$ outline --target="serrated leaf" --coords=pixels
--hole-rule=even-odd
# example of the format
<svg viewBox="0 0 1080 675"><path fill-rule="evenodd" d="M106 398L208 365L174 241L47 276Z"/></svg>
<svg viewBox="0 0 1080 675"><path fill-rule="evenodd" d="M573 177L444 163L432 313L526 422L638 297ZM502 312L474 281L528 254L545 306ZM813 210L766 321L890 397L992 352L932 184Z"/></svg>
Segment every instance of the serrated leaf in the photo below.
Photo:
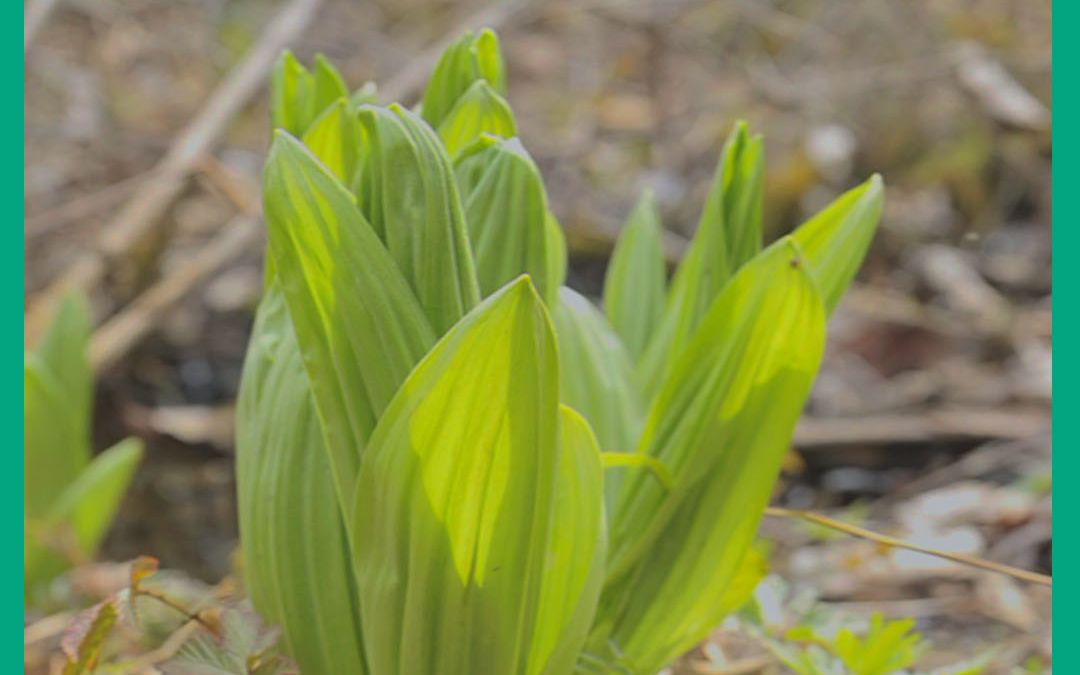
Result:
<svg viewBox="0 0 1080 675"><path fill-rule="evenodd" d="M820 360L824 341L824 313L818 293L795 244L783 239L742 269L714 302L683 355L676 362L653 404L637 449L660 460L671 471L675 485L666 492L648 476L633 472L624 478L610 530L609 577L593 642L611 641L638 673L655 671L703 638L731 610L721 601L734 580L753 537Z"/></svg>
<svg viewBox="0 0 1080 675"><path fill-rule="evenodd" d="M419 117L395 104L386 109L369 106L360 108L359 117L367 135L366 146L368 152L356 190L359 204L368 221L382 239L401 273L408 282L436 333L441 335L475 305L480 297L461 201L449 158L434 132Z"/></svg>
<svg viewBox="0 0 1080 675"><path fill-rule="evenodd" d="M634 360L640 359L663 316L666 293L666 270L662 241L662 229L655 200L651 191L645 191L632 211L617 241L606 271L604 286L604 307L609 320Z"/></svg>
<svg viewBox="0 0 1080 675"><path fill-rule="evenodd" d="M366 672L351 553L320 423L281 288L275 283L268 289L258 311L240 385L237 410L237 479L239 520L247 590L256 608L268 620L282 627L286 648L306 673L346 672L361 675Z"/></svg>
<svg viewBox="0 0 1080 675"><path fill-rule="evenodd" d="M303 142L343 185L350 185L356 172L362 147L362 137L359 123L354 113L354 109L346 99L340 99L322 113L310 126L303 136Z"/></svg>
<svg viewBox="0 0 1080 675"><path fill-rule="evenodd" d="M884 187L880 176L874 175L861 185L845 193L795 231L791 236L799 244L818 285L828 313L834 310L860 267L875 233L884 206Z"/></svg>
<svg viewBox="0 0 1080 675"><path fill-rule="evenodd" d="M548 209L546 192L538 169L518 139L498 140L489 136L480 144L475 145L456 162L455 173L462 192L465 213L481 294L487 296L524 273L530 274L546 298L552 299L555 287L549 276L554 265L548 261L548 255L561 256L562 250L549 251Z"/></svg>
<svg viewBox="0 0 1080 675"><path fill-rule="evenodd" d="M118 615L115 603L112 599L107 599L82 612L64 634L61 643L61 647L67 660L63 668L63 675L81 675L85 673L93 672L99 660L103 644L116 622Z"/></svg>
<svg viewBox="0 0 1080 675"><path fill-rule="evenodd" d="M455 159L475 140L485 134L489 134L506 139L517 136L516 122L509 105L486 80L481 79L474 82L457 101L438 127L438 133L451 159Z"/></svg>
<svg viewBox="0 0 1080 675"><path fill-rule="evenodd" d="M353 202L351 195L305 147L288 135L278 131L264 174L264 207L269 233L269 247L288 307L330 449L336 488L343 504L350 504L360 455L375 422L410 370L436 338L417 300L387 250Z"/></svg>
<svg viewBox="0 0 1080 675"><path fill-rule="evenodd" d="M441 675L488 673L541 673L546 665L546 654L559 653L578 604L568 597L545 598L545 578L560 577L573 586L582 576L577 567L595 559L585 551L554 548L553 517L566 517L556 505L557 494L577 503L576 518L563 535L577 540L574 527L594 529L601 516L598 495L582 484L566 485L566 478L588 479L559 469L560 455L570 452L597 470L596 448L575 440L573 450L560 448L556 342L541 301L524 277L482 303L447 334L413 371L383 416L365 454L360 474L355 515L357 567L366 642L371 670L384 675L437 672ZM568 432L580 437L580 427Z"/></svg>
<svg viewBox="0 0 1080 675"><path fill-rule="evenodd" d="M433 71L422 98L421 111L424 119L433 127L438 128L459 99L476 80L484 79L500 94L505 94L506 88L505 70L497 37L493 31L484 28L477 36L468 31L444 51Z"/></svg>
<svg viewBox="0 0 1080 675"><path fill-rule="evenodd" d="M745 123L739 123L725 141L698 227L685 257L678 267L674 276L662 319L649 344L640 365L643 384L650 390L663 381L670 364L681 355L713 301L730 279L761 247L761 221L763 186L763 153L761 136L749 136Z"/></svg>

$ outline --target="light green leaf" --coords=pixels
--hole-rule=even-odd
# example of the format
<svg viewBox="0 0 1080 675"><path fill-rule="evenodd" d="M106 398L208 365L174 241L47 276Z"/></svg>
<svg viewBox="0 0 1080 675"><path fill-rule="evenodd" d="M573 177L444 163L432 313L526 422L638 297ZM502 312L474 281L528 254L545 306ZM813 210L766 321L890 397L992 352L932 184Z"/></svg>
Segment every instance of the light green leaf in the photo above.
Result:
<svg viewBox="0 0 1080 675"><path fill-rule="evenodd" d="M60 494L86 466L90 459L90 422L93 381L87 354L91 323L88 306L83 296L73 293L62 298L51 322L36 348L24 357L24 504L28 516L40 517L48 510Z"/></svg>
<svg viewBox="0 0 1080 675"><path fill-rule="evenodd" d="M305 673L347 672L362 675L366 672L351 552L320 423L281 287L275 283L268 289L258 311L238 393L236 461L239 523L248 593L262 617L281 627L287 650Z"/></svg>
<svg viewBox="0 0 1080 675"><path fill-rule="evenodd" d="M354 110L358 109L361 105L375 105L379 104L379 99L377 86L375 82L369 81L364 83L361 87L354 91L350 97L350 104Z"/></svg>
<svg viewBox="0 0 1080 675"><path fill-rule="evenodd" d="M666 272L662 241L662 230L657 207L652 192L647 190L642 195L630 215L617 241L606 272L604 287L604 307L613 327L635 360L640 359L663 315L666 291Z"/></svg>
<svg viewBox="0 0 1080 675"><path fill-rule="evenodd" d="M604 452L601 457L604 468L621 468L626 467L647 469L665 490L670 490L673 486L671 474L663 463L648 455L634 452Z"/></svg>
<svg viewBox="0 0 1080 675"><path fill-rule="evenodd" d="M541 630L530 654L528 673L563 675L570 673L587 638L603 586L606 551L606 534L603 516L603 471L596 439L586 420L566 405L560 407L561 441L557 483L555 487L554 512L548 538L546 566L549 571L544 577L537 626L563 626L561 631Z"/></svg>
<svg viewBox="0 0 1080 675"><path fill-rule="evenodd" d="M884 187L880 176L874 175L861 185L845 193L795 231L792 236L799 244L817 282L828 313L833 311L860 267L874 235L884 205Z"/></svg>
<svg viewBox="0 0 1080 675"><path fill-rule="evenodd" d="M570 640L565 627L577 619L578 600L565 596L545 597L547 578L558 577L571 587L590 577L591 570L578 569L595 560L588 550L568 550L552 531L570 517L556 499L576 502L574 520L562 535L579 542L601 519L596 484L566 485L567 479L586 481L599 470L594 444L581 440L581 425L567 432L575 448L561 449L556 343L542 303L527 278L521 278L484 302L454 327L415 368L385 413L364 456L356 497L357 566L365 638L371 670L381 675L435 673L442 675L540 673L550 654L563 654L562 643ZM560 458L570 455L580 464L575 471L559 471Z"/></svg>
<svg viewBox="0 0 1080 675"><path fill-rule="evenodd" d="M350 95L348 87L338 70L321 54L316 54L312 73L313 99L312 120L316 119L328 107L341 98L347 99Z"/></svg>
<svg viewBox="0 0 1080 675"><path fill-rule="evenodd" d="M290 51L286 50L278 60L271 77L271 113L273 128L282 129L295 136L302 136L317 117L339 98L350 96L348 90L338 71L321 55L316 56L314 74L305 68Z"/></svg>
<svg viewBox="0 0 1080 675"><path fill-rule="evenodd" d="M25 357L24 368L24 506L29 517L42 516L84 468L89 460L89 438L83 425L87 410L77 410L71 406L70 396L54 372L32 354Z"/></svg>
<svg viewBox="0 0 1080 675"><path fill-rule="evenodd" d="M545 273L546 287L541 290L550 304L560 288L565 282L567 270L567 251L565 233L554 215L548 212L545 222L546 254L546 260L547 268Z"/></svg>
<svg viewBox="0 0 1080 675"><path fill-rule="evenodd" d="M562 400L586 418L596 433L603 451L624 451L635 446L644 416L643 409L633 378L633 371L628 354L604 316L590 301L571 289L564 287L559 292L558 301L552 309L552 317L559 340Z"/></svg>
<svg viewBox="0 0 1080 675"><path fill-rule="evenodd" d="M716 296L743 264L761 249L761 219L763 188L763 153L761 136L748 136L745 123L738 123L725 142L697 230L684 259L676 270L662 320L657 328L640 364L643 382L650 391L662 381L671 363L682 353Z"/></svg>
<svg viewBox="0 0 1080 675"><path fill-rule="evenodd" d="M653 672L699 641L731 610L722 600L736 578L773 486L782 459L820 361L824 339L824 312L817 290L794 243L783 239L742 269L715 300L687 348L670 372L651 409L637 450L661 461L672 472L674 487L667 492L648 476L633 472L624 479L610 530L609 574L593 644L613 643L637 672Z"/></svg>
<svg viewBox="0 0 1080 675"><path fill-rule="evenodd" d="M469 31L446 49L432 73L421 102L421 109L424 119L434 127L438 128L459 99L477 79L486 80L499 94L505 94L506 88L505 70L497 37L490 29L484 29L478 36Z"/></svg>
<svg viewBox="0 0 1080 675"><path fill-rule="evenodd" d="M549 242L547 197L538 169L518 139L499 140L487 135L481 142L472 146L456 163L456 176L461 189L470 239L482 296L489 295L523 273L530 274L538 288L545 292L545 298L552 298L553 286L548 277L551 266L547 259ZM561 251L553 251L552 255L558 256Z"/></svg>
<svg viewBox="0 0 1080 675"><path fill-rule="evenodd" d="M136 439L126 439L95 457L86 468L61 494L42 518L27 520L27 535L24 545L25 587L29 593L36 586L52 578L70 566L71 562L92 557L108 530L142 455L142 443Z"/></svg>
<svg viewBox="0 0 1080 675"><path fill-rule="evenodd" d="M360 206L371 225L383 240L401 273L409 283L436 333L441 335L479 301L479 290L460 198L448 156L434 132L419 117L395 104L386 109L369 106L360 108L359 116L368 138L366 142L369 150L356 191Z"/></svg>
<svg viewBox="0 0 1080 675"><path fill-rule="evenodd" d="M322 113L311 125L303 137L303 142L343 185L350 185L356 171L362 147L361 129L349 102L345 99L340 99Z"/></svg>
<svg viewBox="0 0 1080 675"><path fill-rule="evenodd" d="M272 124L275 129L282 129L294 135L302 135L311 119L311 106L308 102L313 85L311 75L290 50L285 50L280 57L272 73L271 84L271 110Z"/></svg>
<svg viewBox="0 0 1080 675"><path fill-rule="evenodd" d="M624 451L635 446L644 417L643 407L634 378L632 363L622 344L601 312L588 299L563 286L552 309L552 316L559 342L561 397L563 402L582 413L596 433L601 449L605 451ZM604 476L608 505L618 490L623 471L607 471Z"/></svg>
<svg viewBox="0 0 1080 675"><path fill-rule="evenodd" d="M269 247L288 306L325 432L337 489L343 504L350 504L361 451L376 421L410 370L436 338L416 299L388 252L353 202L351 195L303 145L283 132L277 132L264 175L264 210L268 226Z"/></svg>
<svg viewBox="0 0 1080 675"><path fill-rule="evenodd" d="M516 121L508 104L485 79L475 81L458 100L438 127L438 133L451 159L456 159L471 143L484 134L489 134L503 138L511 138L517 135Z"/></svg>

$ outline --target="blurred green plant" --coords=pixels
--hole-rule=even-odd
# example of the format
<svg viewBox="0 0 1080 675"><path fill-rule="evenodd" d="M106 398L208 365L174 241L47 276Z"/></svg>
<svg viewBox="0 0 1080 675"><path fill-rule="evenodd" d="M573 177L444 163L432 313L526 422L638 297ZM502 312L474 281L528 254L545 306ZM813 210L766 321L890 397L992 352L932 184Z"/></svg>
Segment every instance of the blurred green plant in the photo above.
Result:
<svg viewBox="0 0 1080 675"><path fill-rule="evenodd" d="M784 581L771 575L756 590L753 597L738 614L737 625L764 645L779 662L798 675L913 675L911 667L931 646L914 630L915 619L887 620L877 611L866 620L819 602L814 592L793 593ZM996 655L995 648L980 652L970 659L934 670L926 675L978 675L988 668Z"/></svg>
<svg viewBox="0 0 1080 675"><path fill-rule="evenodd" d="M141 442L129 438L93 457L90 444L93 378L86 353L91 325L86 301L75 293L64 298L40 343L24 357L24 600L29 606L43 602L49 582L73 565L93 557L106 533L142 455Z"/></svg>
<svg viewBox="0 0 1080 675"><path fill-rule="evenodd" d="M727 139L691 249L667 285L655 206L646 194L616 245L602 310L564 285L567 248L536 165L521 142L505 94L505 71L495 33L466 34L443 53L417 109L374 103L371 87L353 95L324 58L310 72L286 53L273 76L274 138L264 174L264 208L269 240L266 285L244 369L238 403L237 470L241 533L248 590L258 611L282 628L286 647L305 673L480 675L655 672L695 645L750 596L766 565L751 543L821 358L826 321L866 253L881 211L884 191L877 176L849 192L790 235L762 248L762 142L741 122Z"/></svg>

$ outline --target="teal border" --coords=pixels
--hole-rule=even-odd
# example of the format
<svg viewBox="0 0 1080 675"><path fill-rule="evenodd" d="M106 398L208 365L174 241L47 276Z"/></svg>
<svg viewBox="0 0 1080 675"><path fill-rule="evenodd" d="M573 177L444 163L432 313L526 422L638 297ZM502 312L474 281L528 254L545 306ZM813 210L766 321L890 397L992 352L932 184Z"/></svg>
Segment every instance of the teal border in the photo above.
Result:
<svg viewBox="0 0 1080 675"><path fill-rule="evenodd" d="M0 493L0 513L4 514L3 529L10 533L3 538L11 546L19 546L0 556L0 572L4 580L4 603L11 607L11 629L0 627L1 663L10 663L11 673L22 658L22 596L23 558L21 554L23 535L22 435L23 429L21 380L16 370L22 359L24 270L23 245L23 181L14 179L16 174L23 175L24 145L24 106L10 104L0 107L0 120L9 131L0 135L0 157L5 158L4 180L0 180L0 203L7 204L0 233L0 251L7 262L0 266L0 300L4 305L3 315L21 318L17 324L0 330L5 346L0 345L0 354L9 354L12 373L1 380L10 383L0 406L4 421L3 428L19 430L20 448L9 447L6 452L0 452L0 466L4 488ZM9 1L0 4L0 23L9 34L9 39L0 43L6 56L0 63L11 64L0 71L4 79L11 78L7 90L23 89L23 53L19 48L24 3ZM11 651L10 660L1 655Z"/></svg>
<svg viewBox="0 0 1080 675"><path fill-rule="evenodd" d="M1052 143L1053 203L1052 207L1054 259L1052 281L1055 300L1069 298L1063 321L1054 320L1056 333L1052 339L1065 345L1076 344L1079 322L1071 316L1070 306L1077 296L1077 266L1072 260L1058 258L1077 245L1077 221L1080 216L1076 187L1080 174L1077 160L1078 98L1074 65L1079 61L1076 36L1068 33L1080 25L1080 8L1075 0L1066 0L1053 3L1053 114L1055 121ZM1067 636L1078 605L1077 578L1071 570L1078 559L1076 538L1063 525L1074 524L1080 510L1077 494L1067 488L1058 494L1053 525L1056 532L1053 551L1053 571L1063 570L1062 576L1056 576L1053 603L1054 637ZM1053 472L1059 480L1072 480L1080 471L1080 459L1075 452L1080 425L1075 417L1080 411L1078 390L1068 385L1055 391L1053 399ZM1054 669L1059 673L1080 673L1080 647L1072 646L1068 638L1059 643L1054 654ZM1080 372L1077 350L1067 348L1054 354L1053 375L1055 382L1071 382L1071 376Z"/></svg>

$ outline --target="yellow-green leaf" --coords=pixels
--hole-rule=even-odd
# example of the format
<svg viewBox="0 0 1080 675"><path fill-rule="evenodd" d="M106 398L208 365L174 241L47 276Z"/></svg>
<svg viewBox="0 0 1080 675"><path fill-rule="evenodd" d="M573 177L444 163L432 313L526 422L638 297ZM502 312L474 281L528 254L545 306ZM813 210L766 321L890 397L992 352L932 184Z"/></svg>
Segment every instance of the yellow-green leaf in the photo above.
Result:
<svg viewBox="0 0 1080 675"><path fill-rule="evenodd" d="M585 298L571 289L562 287L551 311L559 342L560 357L559 362L562 401L582 414L589 422L596 433L601 449L605 451L624 451L635 446L644 416L644 409L634 377L633 368L629 355L601 312ZM624 472L617 470L605 472L606 493L609 500L617 493Z"/></svg>
<svg viewBox="0 0 1080 675"><path fill-rule="evenodd" d="M477 79L486 80L500 95L506 92L506 75L497 36L487 28L476 35L468 31L445 50L433 71L422 98L421 111L425 120L435 128L441 124L459 99Z"/></svg>
<svg viewBox="0 0 1080 675"><path fill-rule="evenodd" d="M356 171L362 147L362 137L359 123L349 102L345 99L340 99L322 113L310 126L303 136L303 142L343 185L351 185Z"/></svg>
<svg viewBox="0 0 1080 675"><path fill-rule="evenodd" d="M551 298L554 288L550 280L548 216L547 196L538 169L518 139L499 140L487 135L481 143L473 145L456 163L456 175L461 188L468 228L481 294L487 296L523 273L531 274L537 287L543 291L546 298ZM550 255L558 256L563 253L556 249Z"/></svg>
<svg viewBox="0 0 1080 675"><path fill-rule="evenodd" d="M240 535L247 592L256 608L266 620L281 627L286 649L305 673L344 672L362 675L366 672L351 552L321 426L282 291L274 282L260 304L246 358L238 396L236 465Z"/></svg>
<svg viewBox="0 0 1080 675"><path fill-rule="evenodd" d="M287 303L331 453L331 464L342 503L352 504L352 490L362 450L375 422L413 366L436 338L417 300L387 250L353 202L352 196L304 146L283 132L277 132L264 175L264 210L268 226L269 247Z"/></svg>
<svg viewBox="0 0 1080 675"><path fill-rule="evenodd" d="M828 313L835 308L860 267L874 235L884 205L884 187L880 176L875 175L859 186L845 193L795 231L792 236L800 245L821 293Z"/></svg>
<svg viewBox="0 0 1080 675"><path fill-rule="evenodd" d="M614 644L635 672L654 672L702 639L730 609L722 602L735 580L755 532L821 358L824 340L824 308L797 244L785 238L744 267L718 296L654 401L637 450L662 462L672 472L673 487L666 491L647 475L632 473L625 476L612 521L607 584L593 643Z"/></svg>
<svg viewBox="0 0 1080 675"><path fill-rule="evenodd" d="M485 79L475 81L457 101L438 127L438 133L451 159L456 159L471 143L484 134L489 134L503 138L511 138L517 135L516 123L509 105Z"/></svg>
<svg viewBox="0 0 1080 675"><path fill-rule="evenodd" d="M643 383L650 392L662 381L674 359L679 358L709 307L734 273L761 249L761 221L763 186L763 159L762 140L759 135L749 136L745 123L738 123L725 142L696 232L685 257L675 272L662 320L655 332L639 365Z"/></svg>
<svg viewBox="0 0 1080 675"><path fill-rule="evenodd" d="M543 673L551 654L563 654L563 645L580 640L580 630L567 630L569 623L587 624L572 591L591 577L595 557L586 550L568 550L552 531L570 518L564 509L574 508L575 517L564 537L585 541L601 519L598 485L566 484L596 476L599 460L579 425L567 432L572 449L561 449L556 345L544 306L526 277L487 299L454 327L415 368L385 413L364 456L358 484L355 521L358 580L369 665L379 675L438 673L444 675ZM544 582L556 576L568 587L555 594ZM560 472L560 462L569 462L568 453L580 466Z"/></svg>
<svg viewBox="0 0 1080 675"><path fill-rule="evenodd" d="M356 191L359 204L368 221L383 240L401 273L409 283L436 333L441 335L475 305L480 296L460 196L449 159L439 139L427 124L414 114L395 104L386 109L370 106L362 106L358 115L367 135L366 146L367 152Z"/></svg>
<svg viewBox="0 0 1080 675"><path fill-rule="evenodd" d="M666 273L659 215L655 200L651 191L645 191L632 211L618 238L606 272L604 287L604 307L613 327L622 340L633 359L640 359L663 316L666 291Z"/></svg>

